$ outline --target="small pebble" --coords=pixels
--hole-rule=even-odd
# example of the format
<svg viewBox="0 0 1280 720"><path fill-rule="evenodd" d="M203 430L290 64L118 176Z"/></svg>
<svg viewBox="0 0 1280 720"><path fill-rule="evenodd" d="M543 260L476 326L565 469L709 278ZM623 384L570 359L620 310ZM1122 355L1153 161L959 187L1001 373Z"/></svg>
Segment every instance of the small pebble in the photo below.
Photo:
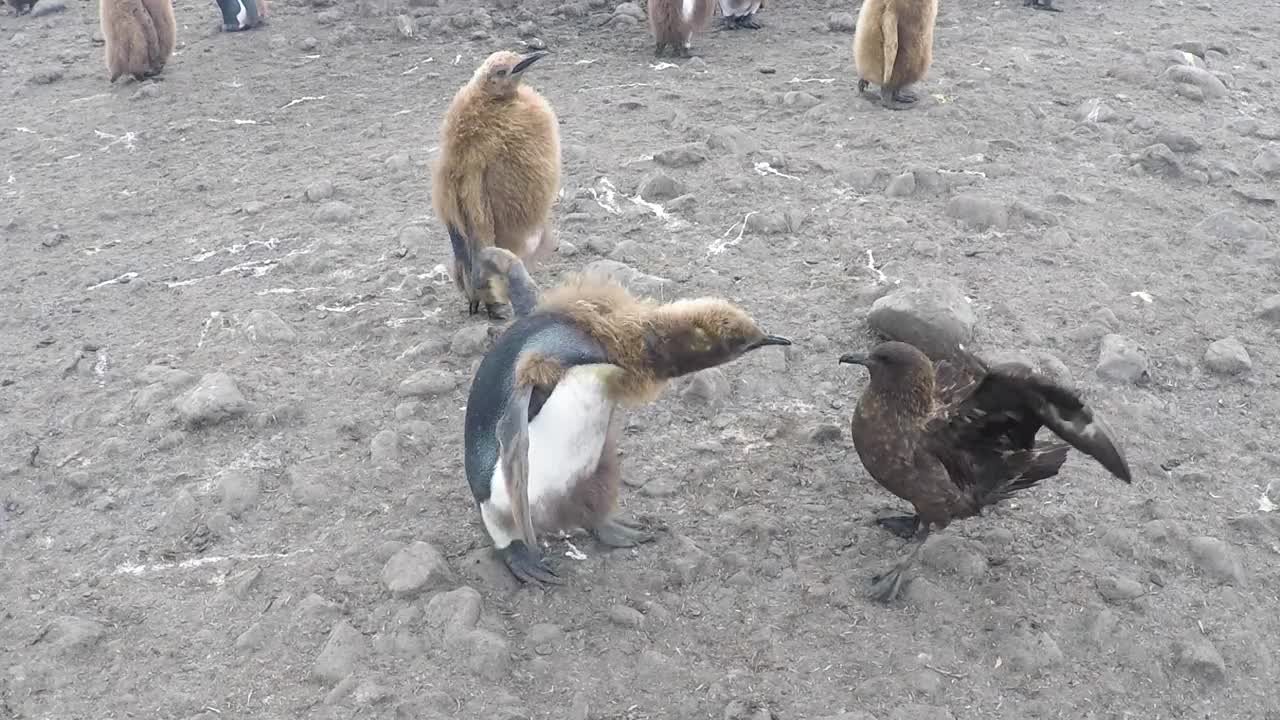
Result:
<svg viewBox="0 0 1280 720"><path fill-rule="evenodd" d="M625 605L616 605L609 609L609 617L611 621L620 626L630 628L638 628L643 621L643 615L640 611Z"/></svg>
<svg viewBox="0 0 1280 720"><path fill-rule="evenodd" d="M382 573L382 582L395 598L410 598L427 591L442 587L453 581L453 574L442 554L434 546L424 542L417 541L398 551L385 564Z"/></svg>
<svg viewBox="0 0 1280 720"><path fill-rule="evenodd" d="M1248 352L1244 345L1234 338L1228 337L1213 342L1206 351L1204 358L1205 365L1213 372L1222 375L1238 375L1249 372L1252 368L1252 362Z"/></svg>

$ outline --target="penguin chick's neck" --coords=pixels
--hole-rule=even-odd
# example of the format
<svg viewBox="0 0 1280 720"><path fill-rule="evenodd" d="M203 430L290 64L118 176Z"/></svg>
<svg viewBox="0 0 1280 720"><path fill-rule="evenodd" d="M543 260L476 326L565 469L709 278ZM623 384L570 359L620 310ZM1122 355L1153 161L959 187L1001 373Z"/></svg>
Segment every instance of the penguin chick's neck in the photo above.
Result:
<svg viewBox="0 0 1280 720"><path fill-rule="evenodd" d="M744 352L749 338L736 338L711 332L690 313L679 305L666 305L652 309L643 339L643 356L656 379L668 380L724 364Z"/></svg>

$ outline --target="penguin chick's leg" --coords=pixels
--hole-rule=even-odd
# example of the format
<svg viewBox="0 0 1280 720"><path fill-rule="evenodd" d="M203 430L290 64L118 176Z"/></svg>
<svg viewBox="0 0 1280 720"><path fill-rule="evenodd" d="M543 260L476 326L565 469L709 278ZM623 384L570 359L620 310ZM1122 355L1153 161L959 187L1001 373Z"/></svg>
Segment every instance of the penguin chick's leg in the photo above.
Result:
<svg viewBox="0 0 1280 720"><path fill-rule="evenodd" d="M496 430L499 449L499 462L510 505L511 519L517 536L500 549L504 561L513 574L523 582L561 584L561 580L546 564L538 548L528 498L529 452L529 434L528 413L533 391L532 385L519 385L513 390L506 409L498 422Z"/></svg>
<svg viewBox="0 0 1280 720"><path fill-rule="evenodd" d="M615 548L626 548L653 541L655 538L654 534L635 524L614 515L605 520L602 524L591 530L592 535L602 544Z"/></svg>
<svg viewBox="0 0 1280 720"><path fill-rule="evenodd" d="M884 107L895 110L903 110L911 108L918 101L918 97L913 93L897 88L892 89L882 86L881 89L881 103Z"/></svg>
<svg viewBox="0 0 1280 720"><path fill-rule="evenodd" d="M870 598L882 603L888 603L896 598L901 587L905 574L914 564L930 533L928 523L921 523L921 527L913 542L914 547L910 553L900 561L888 572L873 579L873 584L868 594Z"/></svg>
<svg viewBox="0 0 1280 720"><path fill-rule="evenodd" d="M918 515L902 516L898 516L878 518L875 523L904 539L910 539L915 536L919 528L920 520Z"/></svg>
<svg viewBox="0 0 1280 720"><path fill-rule="evenodd" d="M866 80L860 78L857 83L857 89L860 94L865 93L870 83Z"/></svg>

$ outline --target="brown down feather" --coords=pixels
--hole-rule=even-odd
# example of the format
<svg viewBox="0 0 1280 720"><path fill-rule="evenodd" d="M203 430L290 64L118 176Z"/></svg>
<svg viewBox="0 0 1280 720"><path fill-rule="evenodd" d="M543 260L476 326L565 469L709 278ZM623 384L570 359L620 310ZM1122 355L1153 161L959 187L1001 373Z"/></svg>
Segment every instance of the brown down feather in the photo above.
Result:
<svg viewBox="0 0 1280 720"><path fill-rule="evenodd" d="M678 51L686 51L690 49L692 36L705 28L713 12L712 0L692 0L693 6L691 16L686 19L683 15L684 0L648 0L649 24L658 52L665 46L669 46Z"/></svg>
<svg viewBox="0 0 1280 720"><path fill-rule="evenodd" d="M931 65L934 31L938 5L936 0L864 0L857 19L853 43L853 52L856 70L861 79L891 91L924 80ZM882 28L886 15L896 19L897 37L886 38ZM893 68L886 79L886 68L891 64ZM890 52L895 44L897 52ZM885 57L890 56L891 63Z"/></svg>
<svg viewBox="0 0 1280 720"><path fill-rule="evenodd" d="M131 76L137 81L160 74L173 52L176 44L176 22L171 0L100 0L99 9L101 28L104 40L104 59L109 72L109 80L113 83L122 76Z"/></svg>

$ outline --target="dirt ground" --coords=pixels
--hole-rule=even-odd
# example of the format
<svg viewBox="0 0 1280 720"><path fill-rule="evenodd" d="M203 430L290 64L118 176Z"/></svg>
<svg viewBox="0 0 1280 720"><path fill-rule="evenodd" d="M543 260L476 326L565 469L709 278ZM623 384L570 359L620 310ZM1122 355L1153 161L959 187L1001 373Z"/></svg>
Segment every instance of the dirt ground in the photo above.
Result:
<svg viewBox="0 0 1280 720"><path fill-rule="evenodd" d="M643 23L598 0L341 3L274 0L268 27L222 35L214 2L178 0L179 50L157 83L107 85L94 1L42 0L43 15L0 14L0 236L7 267L0 294L0 718L665 718L901 720L1067 718L1280 718L1280 512L1280 424L1280 330L1278 237L1280 5L1239 0L1057 0L1064 13L1032 12L1016 0L944 0L931 72L917 109L893 113L856 94L850 54L853 2L777 1L761 13L762 30L700 34L695 59L657 64ZM559 112L564 145L564 193L555 210L562 251L533 273L543 286L594 261L624 262L665 297L724 294L796 345L757 353L630 414L624 440L625 510L667 526L653 545L607 553L587 539L547 550L570 584L551 593L516 586L491 557L462 473L462 420L468 386L489 336L442 274L449 244L431 216L429 167L444 106L487 53L537 36L554 52L528 74ZM871 521L901 504L871 483L854 456L846 422L866 375L835 360L868 344L870 303L893 289L951 283L973 301L975 349L1051 354L1122 436L1136 480L1127 487L1075 454L1059 477L1004 508L936 534L903 600L883 608L862 595L905 546ZM1100 359L1129 374L1116 380L1097 372Z"/></svg>

